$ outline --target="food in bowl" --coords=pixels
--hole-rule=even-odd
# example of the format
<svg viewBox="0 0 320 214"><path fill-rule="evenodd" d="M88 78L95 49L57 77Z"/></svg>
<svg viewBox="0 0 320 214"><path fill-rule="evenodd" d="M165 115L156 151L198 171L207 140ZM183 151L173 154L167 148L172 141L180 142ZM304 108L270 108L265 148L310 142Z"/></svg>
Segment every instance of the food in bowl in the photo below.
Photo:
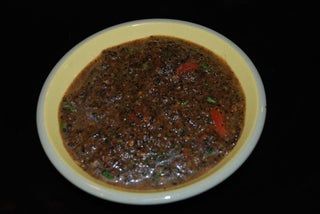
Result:
<svg viewBox="0 0 320 214"><path fill-rule="evenodd" d="M112 185L127 189L151 190L153 189L164 190L177 187L193 180L204 174L220 162L235 146L243 129L245 117L245 96L239 81L227 63L220 57L211 51L195 43L174 37L156 35L128 42L106 49L79 74L65 93L60 104L59 113L60 130L65 147L76 163L84 170L92 176Z"/></svg>

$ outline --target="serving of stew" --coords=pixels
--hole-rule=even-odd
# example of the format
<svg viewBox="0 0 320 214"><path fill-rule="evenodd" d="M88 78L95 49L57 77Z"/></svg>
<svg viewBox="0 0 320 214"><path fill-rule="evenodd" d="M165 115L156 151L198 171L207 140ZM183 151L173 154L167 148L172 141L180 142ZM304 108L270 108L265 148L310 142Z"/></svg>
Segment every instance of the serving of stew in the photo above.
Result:
<svg viewBox="0 0 320 214"><path fill-rule="evenodd" d="M161 190L175 187L186 183L202 175L212 168L227 155L235 146L240 136L244 125L245 111L245 97L239 82L231 69L223 59L201 46L178 38L163 36L151 36L145 38L129 42L103 50L99 56L81 71L66 92L61 102L59 110L59 118L61 134L65 147L76 163L84 170L92 176L112 185L127 189L151 190L156 189Z"/></svg>

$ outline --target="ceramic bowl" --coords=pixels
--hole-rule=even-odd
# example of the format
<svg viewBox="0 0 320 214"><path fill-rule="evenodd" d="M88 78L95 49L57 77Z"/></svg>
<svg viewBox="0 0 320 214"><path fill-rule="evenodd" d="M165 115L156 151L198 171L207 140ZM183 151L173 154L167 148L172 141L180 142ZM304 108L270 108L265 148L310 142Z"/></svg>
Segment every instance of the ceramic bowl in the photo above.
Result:
<svg viewBox="0 0 320 214"><path fill-rule="evenodd" d="M266 103L265 94L262 82L256 68L246 54L230 40L215 31L199 25L183 21L163 19L150 19L130 22L114 26L101 31L84 40L69 51L57 64L52 70L45 82L39 98L37 112L37 123L38 131L42 145L49 159L61 174L72 183L81 189L95 196L112 201L131 204L157 204L173 202L191 197L212 188L227 178L242 165L254 148L262 131L265 119L266 109ZM224 59L232 69L242 85L246 98L245 122L243 131L237 144L233 150L209 172L192 182L179 188L163 191L128 191L111 186L89 175L76 164L65 149L59 129L58 114L59 103L70 84L86 65L99 55L102 50L129 41L146 37L152 35L165 35L181 38L203 46L212 51Z"/></svg>

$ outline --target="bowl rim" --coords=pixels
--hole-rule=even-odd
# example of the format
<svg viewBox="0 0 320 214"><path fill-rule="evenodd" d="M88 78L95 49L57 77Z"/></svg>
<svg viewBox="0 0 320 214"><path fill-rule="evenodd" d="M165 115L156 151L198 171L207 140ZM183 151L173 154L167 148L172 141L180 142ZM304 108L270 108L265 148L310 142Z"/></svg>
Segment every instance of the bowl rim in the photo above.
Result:
<svg viewBox="0 0 320 214"><path fill-rule="evenodd" d="M226 37L215 31L201 25L185 21L170 19L143 19L139 20L127 22L106 28L86 38L76 45L65 54L53 68L46 79L40 93L37 106L36 117L37 129L42 146L47 156L56 169L68 180L73 184L86 192L103 199L106 199L110 201L128 204L140 204L140 205L169 203L185 199L199 194L217 185L234 173L245 161L250 155L257 143L262 132L266 115L266 98L263 84L257 69L249 58L239 47ZM53 149L47 134L44 123L44 110L45 99L49 85L54 76L66 59L79 47L91 39L99 35L114 29L122 27L156 22L172 24L172 23L185 25L193 27L217 36L238 52L244 60L250 69L257 87L259 103L259 111L257 121L257 125L254 132L248 138L237 156L232 159L232 164L225 165L212 182L198 182L187 186L172 190L146 193L128 192L116 190L111 190L106 187L103 189L94 185L95 184L82 177L78 177L58 156Z"/></svg>

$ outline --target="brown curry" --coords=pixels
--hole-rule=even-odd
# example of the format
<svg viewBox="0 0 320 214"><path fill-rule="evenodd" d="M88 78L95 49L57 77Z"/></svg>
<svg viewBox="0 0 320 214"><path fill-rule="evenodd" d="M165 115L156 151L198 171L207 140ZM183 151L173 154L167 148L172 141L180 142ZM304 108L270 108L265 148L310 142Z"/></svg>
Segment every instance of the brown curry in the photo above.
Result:
<svg viewBox="0 0 320 214"><path fill-rule="evenodd" d="M81 72L66 92L60 106L59 115L62 137L66 148L78 165L89 174L110 184L128 189L139 189L146 190L171 188L185 183L200 176L216 165L221 159L225 157L236 144L239 138L244 125L245 109L245 97L239 82L226 62L210 51L196 44L176 38L163 36L153 36L146 38L125 43L105 50Z"/></svg>

